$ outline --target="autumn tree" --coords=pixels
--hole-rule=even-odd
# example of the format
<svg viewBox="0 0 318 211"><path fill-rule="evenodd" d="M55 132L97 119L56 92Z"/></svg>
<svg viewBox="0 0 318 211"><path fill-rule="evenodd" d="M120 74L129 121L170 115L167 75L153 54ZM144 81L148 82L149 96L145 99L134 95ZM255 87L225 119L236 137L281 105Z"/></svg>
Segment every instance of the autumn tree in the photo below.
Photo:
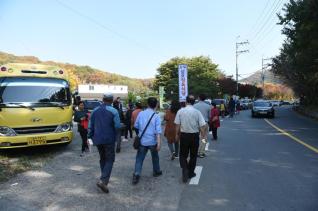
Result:
<svg viewBox="0 0 318 211"><path fill-rule="evenodd" d="M278 23L284 27L282 31L286 38L278 56L273 59L273 72L283 78L286 84L293 89L294 92L299 96L305 96L304 104L318 104L318 24L318 0L291 0L287 5L286 3L283 10L284 14L279 16L280 22Z"/></svg>

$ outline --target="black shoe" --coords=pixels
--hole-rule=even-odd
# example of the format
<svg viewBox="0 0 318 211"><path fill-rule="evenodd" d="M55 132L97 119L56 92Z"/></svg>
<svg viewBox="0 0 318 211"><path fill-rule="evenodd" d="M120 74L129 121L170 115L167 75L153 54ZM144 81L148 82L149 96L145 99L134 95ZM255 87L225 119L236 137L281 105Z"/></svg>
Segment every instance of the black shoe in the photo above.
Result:
<svg viewBox="0 0 318 211"><path fill-rule="evenodd" d="M170 159L173 160L175 159L175 153L173 152Z"/></svg>
<svg viewBox="0 0 318 211"><path fill-rule="evenodd" d="M203 154L199 154L198 157L200 158L204 158L205 156L204 152Z"/></svg>
<svg viewBox="0 0 318 211"><path fill-rule="evenodd" d="M183 169L182 172L182 179L183 183L187 183L188 179L188 170L187 169Z"/></svg>
<svg viewBox="0 0 318 211"><path fill-rule="evenodd" d="M116 148L116 153L120 153L121 149L122 148Z"/></svg>
<svg viewBox="0 0 318 211"><path fill-rule="evenodd" d="M196 176L196 173L192 172L194 173L189 173L188 177L191 179L192 178Z"/></svg>
<svg viewBox="0 0 318 211"><path fill-rule="evenodd" d="M154 172L153 175L155 177L161 176L162 175L162 171L157 171L159 172Z"/></svg>
<svg viewBox="0 0 318 211"><path fill-rule="evenodd" d="M133 174L132 184L135 185L139 182L139 180L140 176L138 175Z"/></svg>
<svg viewBox="0 0 318 211"><path fill-rule="evenodd" d="M97 185L96 183L97 187L99 187L103 192L108 193L109 193L109 188L108 190L107 184L103 183L105 182L100 181L98 183L97 181Z"/></svg>

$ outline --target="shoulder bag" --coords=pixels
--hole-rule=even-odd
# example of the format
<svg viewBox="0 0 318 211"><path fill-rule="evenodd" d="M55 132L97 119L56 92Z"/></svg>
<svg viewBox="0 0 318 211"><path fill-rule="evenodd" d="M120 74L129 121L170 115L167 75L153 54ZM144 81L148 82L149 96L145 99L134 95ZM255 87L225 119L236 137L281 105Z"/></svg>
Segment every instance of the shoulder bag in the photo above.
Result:
<svg viewBox="0 0 318 211"><path fill-rule="evenodd" d="M140 137L137 135L134 140L133 145L134 149L138 150L141 144L141 139L150 123L151 120L155 114L156 113L153 113L147 124Z"/></svg>

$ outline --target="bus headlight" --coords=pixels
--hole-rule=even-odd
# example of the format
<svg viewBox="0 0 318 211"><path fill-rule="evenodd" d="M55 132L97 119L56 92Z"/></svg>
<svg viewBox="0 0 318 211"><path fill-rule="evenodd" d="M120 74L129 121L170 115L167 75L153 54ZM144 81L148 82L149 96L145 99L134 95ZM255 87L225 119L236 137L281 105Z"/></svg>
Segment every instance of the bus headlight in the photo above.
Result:
<svg viewBox="0 0 318 211"><path fill-rule="evenodd" d="M11 128L3 126L0 126L0 136L16 136L16 135L15 131Z"/></svg>
<svg viewBox="0 0 318 211"><path fill-rule="evenodd" d="M72 130L72 124L70 123L64 123L60 125L56 128L55 132L57 133L62 132L66 132Z"/></svg>

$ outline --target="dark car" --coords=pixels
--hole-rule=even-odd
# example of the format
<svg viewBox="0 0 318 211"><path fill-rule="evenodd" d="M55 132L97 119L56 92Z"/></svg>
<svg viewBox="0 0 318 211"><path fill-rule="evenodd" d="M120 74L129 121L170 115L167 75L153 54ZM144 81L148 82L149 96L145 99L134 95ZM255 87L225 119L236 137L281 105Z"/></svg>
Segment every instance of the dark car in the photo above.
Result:
<svg viewBox="0 0 318 211"><path fill-rule="evenodd" d="M255 101L253 104L252 110L251 113L252 117L261 116L267 116L273 118L275 117L275 111L273 106L270 102L266 101Z"/></svg>
<svg viewBox="0 0 318 211"><path fill-rule="evenodd" d="M102 102L97 100L83 100L84 106L84 108L88 110L90 112L92 112L94 109L102 104Z"/></svg>

